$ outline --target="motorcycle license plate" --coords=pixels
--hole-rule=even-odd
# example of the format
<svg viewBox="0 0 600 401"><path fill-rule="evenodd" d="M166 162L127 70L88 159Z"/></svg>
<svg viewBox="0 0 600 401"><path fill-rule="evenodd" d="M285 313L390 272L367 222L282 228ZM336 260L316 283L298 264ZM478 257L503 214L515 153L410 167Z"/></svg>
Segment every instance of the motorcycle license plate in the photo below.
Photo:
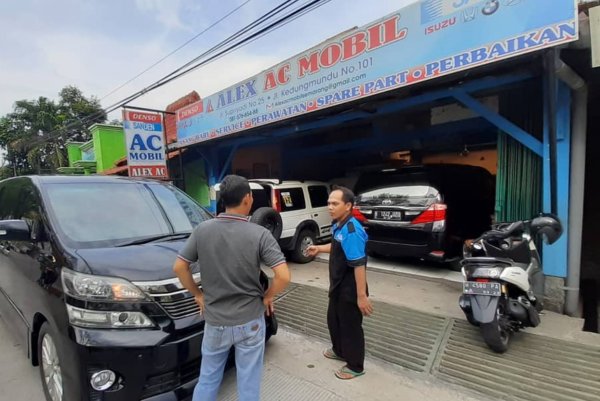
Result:
<svg viewBox="0 0 600 401"><path fill-rule="evenodd" d="M463 283L463 293L465 294L476 295L501 296L501 284L494 282L472 282L468 281Z"/></svg>

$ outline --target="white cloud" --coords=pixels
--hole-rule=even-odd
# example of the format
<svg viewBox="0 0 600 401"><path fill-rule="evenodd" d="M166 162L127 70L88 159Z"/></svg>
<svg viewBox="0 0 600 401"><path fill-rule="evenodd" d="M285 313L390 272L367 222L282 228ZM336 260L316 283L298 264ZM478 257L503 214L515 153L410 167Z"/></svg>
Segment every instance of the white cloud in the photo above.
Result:
<svg viewBox="0 0 600 401"><path fill-rule="evenodd" d="M73 26L64 29L60 24L41 25L33 24L19 28L20 24L0 15L0 22L8 24L0 44L4 51L0 64L0 115L11 112L14 100L36 98L42 95L54 99L63 87L70 84L78 86L86 96L94 95L101 97L134 76L193 36L188 30L192 27L194 35L244 1L205 0L200 4L188 1L136 0L130 25L115 25L115 29L104 24ZM373 0L367 8L361 0L336 0L294 21L278 30L235 52L136 100L133 104L144 107L162 108L193 90L205 97L254 75L352 26L365 24L404 6L412 0ZM245 25L279 2L272 0L252 0L229 19L170 58L102 102L103 106L108 106L148 85ZM78 17L78 8L71 5L74 13L70 17L74 22ZM152 21L160 23L159 29L153 28ZM110 117L120 118L119 113ZM20 12L28 16L26 9Z"/></svg>
<svg viewBox="0 0 600 401"><path fill-rule="evenodd" d="M154 14L156 20L162 24L166 28L170 30L174 30L181 29L190 32L193 30L184 23L180 17L180 12L182 8L182 4L180 0L136 0L135 3L138 8L142 11Z"/></svg>

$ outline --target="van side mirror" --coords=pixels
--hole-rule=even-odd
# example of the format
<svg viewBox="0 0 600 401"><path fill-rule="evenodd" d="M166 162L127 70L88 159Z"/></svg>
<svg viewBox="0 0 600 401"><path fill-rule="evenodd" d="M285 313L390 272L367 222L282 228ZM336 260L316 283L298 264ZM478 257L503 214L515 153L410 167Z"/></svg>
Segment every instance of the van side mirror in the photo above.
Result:
<svg viewBox="0 0 600 401"><path fill-rule="evenodd" d="M30 241L31 239L29 226L25 221L21 220L0 220L0 241Z"/></svg>

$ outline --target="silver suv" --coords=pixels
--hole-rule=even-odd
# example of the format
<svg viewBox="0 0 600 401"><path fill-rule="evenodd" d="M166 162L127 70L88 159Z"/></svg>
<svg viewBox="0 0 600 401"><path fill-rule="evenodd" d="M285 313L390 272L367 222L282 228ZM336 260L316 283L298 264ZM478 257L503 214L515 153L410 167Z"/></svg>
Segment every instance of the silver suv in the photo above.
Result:
<svg viewBox="0 0 600 401"><path fill-rule="evenodd" d="M263 213L265 207L271 208L278 212L281 217L282 223L281 235L279 241L283 251L289 251L291 259L298 263L307 263L314 258L305 255L305 249L310 245L327 240L331 235L331 220L327 207L327 202L329 194L329 185L323 182L313 181L283 181L276 179L250 179L250 185L252 190L254 201L252 212ZM253 215L253 221L260 220L260 216ZM222 207L218 204L218 212L222 211ZM218 195L219 183L215 187Z"/></svg>

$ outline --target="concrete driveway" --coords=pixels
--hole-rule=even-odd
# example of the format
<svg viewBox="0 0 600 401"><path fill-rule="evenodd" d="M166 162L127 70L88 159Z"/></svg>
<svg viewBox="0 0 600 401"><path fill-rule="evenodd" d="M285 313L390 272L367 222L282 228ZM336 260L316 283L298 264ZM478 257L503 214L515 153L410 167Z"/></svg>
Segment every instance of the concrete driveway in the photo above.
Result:
<svg viewBox="0 0 600 401"><path fill-rule="evenodd" d="M374 360L367 360L366 364L367 374L355 380L346 382L335 378L333 373L340 363L322 358L321 352L329 345L319 340L303 336L280 328L280 333L270 341L267 347L263 386L262 399L266 401L284 400L289 401L313 400L340 401L348 400L395 401L400 399L407 401L421 401L425 399L434 399L443 401L458 400L470 401L481 400L481 396L460 388L448 385L383 362ZM44 399L40 381L38 368L32 366L26 357L22 345L17 342L7 330L5 321L0 321L0 401L40 401ZM237 400L235 379L235 372L232 368L226 373L219 398L222 401L230 401Z"/></svg>

